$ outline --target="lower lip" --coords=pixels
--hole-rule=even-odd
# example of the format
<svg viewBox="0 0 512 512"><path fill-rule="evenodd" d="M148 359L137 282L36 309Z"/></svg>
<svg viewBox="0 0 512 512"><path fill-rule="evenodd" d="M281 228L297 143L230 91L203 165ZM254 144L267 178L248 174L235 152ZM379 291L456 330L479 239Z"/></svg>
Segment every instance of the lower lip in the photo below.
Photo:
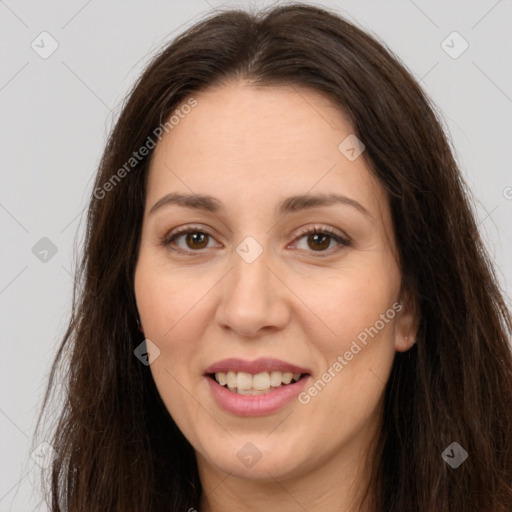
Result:
<svg viewBox="0 0 512 512"><path fill-rule="evenodd" d="M277 411L284 407L300 394L310 376L307 375L295 383L283 386L264 394L256 395L244 395L233 393L213 379L208 376L205 376L215 400L219 406L228 412L238 416L247 417L268 415Z"/></svg>

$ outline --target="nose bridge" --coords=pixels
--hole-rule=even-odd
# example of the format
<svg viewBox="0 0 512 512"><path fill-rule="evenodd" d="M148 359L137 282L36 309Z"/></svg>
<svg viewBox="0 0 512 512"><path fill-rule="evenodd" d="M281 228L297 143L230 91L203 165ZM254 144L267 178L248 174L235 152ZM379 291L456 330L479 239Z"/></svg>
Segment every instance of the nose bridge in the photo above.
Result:
<svg viewBox="0 0 512 512"><path fill-rule="evenodd" d="M222 290L222 300L218 307L217 318L220 323L245 335L255 335L262 327L283 327L288 320L288 313L284 300L282 286L271 270L270 251L252 237L247 237L234 250L231 259L231 265L232 269L224 283Z"/></svg>
<svg viewBox="0 0 512 512"><path fill-rule="evenodd" d="M236 247L232 257L233 271L227 287L227 293L233 296L237 304L253 305L250 309L262 308L269 304L269 297L272 293L272 284L269 279L269 250L264 248L254 237L247 237Z"/></svg>

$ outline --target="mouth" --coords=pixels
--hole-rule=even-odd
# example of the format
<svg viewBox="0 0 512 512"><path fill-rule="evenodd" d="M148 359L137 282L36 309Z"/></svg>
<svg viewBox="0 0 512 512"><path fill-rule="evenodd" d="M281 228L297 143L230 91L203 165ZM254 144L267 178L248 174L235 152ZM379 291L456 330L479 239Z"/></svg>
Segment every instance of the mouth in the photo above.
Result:
<svg viewBox="0 0 512 512"><path fill-rule="evenodd" d="M304 373L296 372L296 373L275 370L271 371L265 371L254 374L243 371L235 371L208 373L207 376L232 393L240 395L261 395L268 394L276 390L292 385L309 376L309 373Z"/></svg>
<svg viewBox="0 0 512 512"><path fill-rule="evenodd" d="M236 358L225 359L217 362L205 369L204 377L212 397L219 407L229 413L239 417L252 417L263 416L276 413L292 403L297 396L305 387L312 374L311 370L278 359L267 357L263 357L252 361Z"/></svg>

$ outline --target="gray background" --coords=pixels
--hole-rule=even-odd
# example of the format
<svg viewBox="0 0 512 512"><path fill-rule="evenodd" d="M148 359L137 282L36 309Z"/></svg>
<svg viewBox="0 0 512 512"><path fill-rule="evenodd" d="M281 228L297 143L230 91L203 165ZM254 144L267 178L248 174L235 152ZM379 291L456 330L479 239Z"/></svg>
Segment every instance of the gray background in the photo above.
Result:
<svg viewBox="0 0 512 512"><path fill-rule="evenodd" d="M108 133L119 111L120 102L152 53L211 9L248 3L197 0L177 1L0 1L0 119L0 166L3 184L0 190L0 223L2 242L0 273L0 304L2 333L2 356L0 360L0 512L46 510L38 495L37 466L30 456L33 429L49 368L69 316L75 256L83 227L81 214L92 189L92 180ZM453 1L392 0L316 2L335 9L385 42L417 77L441 111L457 157L475 197L477 216L506 295L512 297L512 151L512 90L511 53L512 0ZM58 44L57 50L45 60L31 47L32 42L43 53L51 50L51 39L39 35L46 30ZM449 35L456 30L470 46L457 58L452 58L464 48L464 40ZM48 241L39 241L46 236L57 249L56 254L40 252L48 248ZM255 7L275 2L250 2Z"/></svg>

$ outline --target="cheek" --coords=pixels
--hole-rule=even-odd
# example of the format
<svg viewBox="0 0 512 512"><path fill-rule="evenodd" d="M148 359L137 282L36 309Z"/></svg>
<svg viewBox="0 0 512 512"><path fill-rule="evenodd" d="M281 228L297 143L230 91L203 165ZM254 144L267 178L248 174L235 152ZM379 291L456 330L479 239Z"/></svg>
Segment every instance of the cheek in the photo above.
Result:
<svg viewBox="0 0 512 512"><path fill-rule="evenodd" d="M295 315L299 320L303 319L302 328L309 333L311 340L316 340L322 347L321 352L332 357L349 350L352 340L359 338L363 344L365 339L377 337L391 339L398 306L393 307L398 297L400 279L397 269L392 267L384 268L380 261L373 265L367 261L360 265L350 265L323 276L321 280L313 274L307 281L302 276L292 285L303 300L303 313Z"/></svg>
<svg viewBox="0 0 512 512"><path fill-rule="evenodd" d="M181 273L162 269L148 258L140 260L135 275L135 294L145 338L150 339L160 350L159 356L151 363L150 368L158 390L167 406L184 407L183 385L188 390L194 379L200 379L200 369L194 366L202 349L201 342L209 313L206 309L206 295L210 287L204 279L197 279L192 283Z"/></svg>
<svg viewBox="0 0 512 512"><path fill-rule="evenodd" d="M146 337L150 338L156 343L162 344L164 348L173 345L177 348L190 346L189 340L194 338L194 334L201 331L204 327L208 315L207 308L207 296L212 287L212 278L207 276L196 276L192 279L190 273L181 272L177 269L162 268L157 262L152 262L151 258L143 259L139 261L135 275L135 292L137 305Z"/></svg>
<svg viewBox="0 0 512 512"><path fill-rule="evenodd" d="M153 342L160 349L160 355L150 364L150 370L159 393L170 414L183 432L192 432L194 424L204 421L195 401L190 399L190 390L194 389L202 378L201 369L197 366L198 356L203 349L202 343L204 330L212 313L207 309L208 291L213 287L207 278L199 278L190 283L190 277L184 276L183 272L164 270L148 260L140 259L135 275L135 294L145 337Z"/></svg>
<svg viewBox="0 0 512 512"><path fill-rule="evenodd" d="M355 267L346 268L325 280L322 287L306 287L317 292L308 294L308 300L302 314L298 314L296 318L303 318L302 328L314 345L315 356L322 364L316 379L306 391L305 402L311 398L312 408L328 407L330 417L339 415L340 420L351 414L356 423L369 415L383 392L392 364L395 352L394 343L396 319L401 308L398 302L399 276L397 269L389 267L385 273L381 265L366 265L359 270ZM315 311L315 318L310 314ZM325 417L322 412L318 417Z"/></svg>

